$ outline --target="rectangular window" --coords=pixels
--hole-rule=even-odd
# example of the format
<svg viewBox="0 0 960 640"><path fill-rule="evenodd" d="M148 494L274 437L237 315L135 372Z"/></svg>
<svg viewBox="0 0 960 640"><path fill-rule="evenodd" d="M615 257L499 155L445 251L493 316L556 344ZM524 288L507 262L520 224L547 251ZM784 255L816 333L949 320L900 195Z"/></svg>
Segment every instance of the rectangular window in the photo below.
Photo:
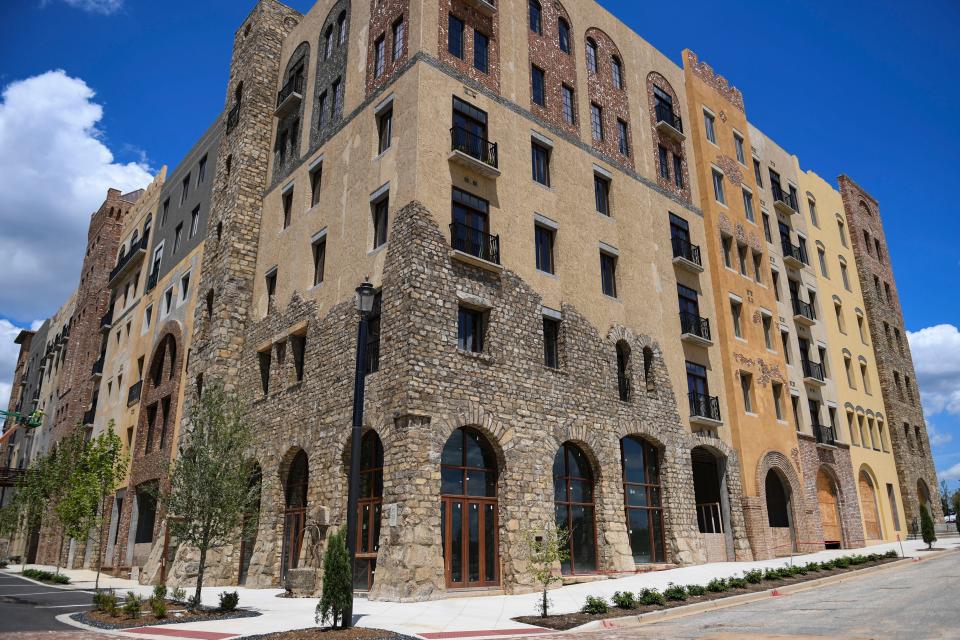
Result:
<svg viewBox="0 0 960 640"><path fill-rule="evenodd" d="M738 262L739 266L740 274L747 277L747 256L748 250L746 245L742 244L738 244Z"/></svg>
<svg viewBox="0 0 960 640"><path fill-rule="evenodd" d="M540 3L536 0L529 0L528 4L529 18L529 27L531 31L542 36L542 11Z"/></svg>
<svg viewBox="0 0 960 640"><path fill-rule="evenodd" d="M715 195L715 199L718 203L725 204L725 200L723 179L723 175L715 169L712 170L713 186Z"/></svg>
<svg viewBox="0 0 960 640"><path fill-rule="evenodd" d="M283 218L283 229L286 229L291 225L293 197L293 189L291 188L281 195Z"/></svg>
<svg viewBox="0 0 960 640"><path fill-rule="evenodd" d="M761 188L763 187L763 181L762 176L761 165L759 160L753 157L753 163L755 175L755 179L758 187Z"/></svg>
<svg viewBox="0 0 960 640"><path fill-rule="evenodd" d="M610 181L606 178L594 172L595 202L596 208L599 213L610 216Z"/></svg>
<svg viewBox="0 0 960 640"><path fill-rule="evenodd" d="M705 133L708 140L716 145L715 120L714 116L705 111L703 113L704 117Z"/></svg>
<svg viewBox="0 0 960 640"><path fill-rule="evenodd" d="M755 222L755 215L753 206L753 202L752 193L743 188L742 193L743 197L744 209L747 220L751 222Z"/></svg>
<svg viewBox="0 0 960 640"><path fill-rule="evenodd" d="M660 176L666 180L670 180L670 168L668 150L662 145L658 145L658 164Z"/></svg>
<svg viewBox="0 0 960 640"><path fill-rule="evenodd" d="M489 37L479 31L474 30L474 68L485 74L489 72Z"/></svg>
<svg viewBox="0 0 960 640"><path fill-rule="evenodd" d="M819 263L821 274L825 278L829 277L828 274L825 252L823 249L818 248L817 250Z"/></svg>
<svg viewBox="0 0 960 640"><path fill-rule="evenodd" d="M819 227L819 222L815 204L813 200L808 199L808 206L810 213L811 221L814 226Z"/></svg>
<svg viewBox="0 0 960 640"><path fill-rule="evenodd" d="M730 300L730 305L731 317L734 334L737 338L743 338L742 327L742 304L734 300Z"/></svg>
<svg viewBox="0 0 960 640"><path fill-rule="evenodd" d="M780 421L784 420L782 401L783 385L779 383L772 383L772 392L776 417Z"/></svg>
<svg viewBox="0 0 960 640"><path fill-rule="evenodd" d="M762 284L762 254L757 252L752 252L752 260L754 268L754 280L758 283Z"/></svg>
<svg viewBox="0 0 960 640"><path fill-rule="evenodd" d="M682 167L682 160L681 156L674 154L673 157L674 183L678 189L684 189L684 183Z"/></svg>
<svg viewBox="0 0 960 640"><path fill-rule="evenodd" d="M321 131L329 122L328 116L327 101L327 92L322 92L318 99L318 109L319 119L318 126Z"/></svg>
<svg viewBox="0 0 960 640"><path fill-rule="evenodd" d="M386 44L384 35L380 35L374 44L375 50L375 77L378 78L382 76L385 70L385 65L386 53L385 48Z"/></svg>
<svg viewBox="0 0 960 640"><path fill-rule="evenodd" d="M406 30L405 23L402 18L394 23L392 28L393 34L393 40L392 61L395 62L401 58L404 52L405 46L405 36Z"/></svg>
<svg viewBox="0 0 960 640"><path fill-rule="evenodd" d="M764 234L765 238L768 243L772 243L772 235L771 231L769 214L765 212L762 212L762 219Z"/></svg>
<svg viewBox="0 0 960 640"><path fill-rule="evenodd" d="M602 292L606 295L615 298L617 297L616 274L616 266L617 258L611 254L601 251L600 254L600 261Z"/></svg>
<svg viewBox="0 0 960 640"><path fill-rule="evenodd" d="M728 236L722 236L721 240L723 252L724 263L725 267L731 269L733 268L732 259L732 238Z"/></svg>
<svg viewBox="0 0 960 640"><path fill-rule="evenodd" d="M847 238L845 232L845 227L843 221L837 220L838 228L838 232L841 242L844 247L848 247Z"/></svg>
<svg viewBox="0 0 960 640"><path fill-rule="evenodd" d="M843 311L841 303L835 303L835 312L838 329L841 333L846 334L845 323L843 317Z"/></svg>
<svg viewBox="0 0 960 640"><path fill-rule="evenodd" d="M205 181L205 177L207 161L207 155L205 155L199 160L198 166L197 185L201 184Z"/></svg>
<svg viewBox="0 0 960 640"><path fill-rule="evenodd" d="M277 270L276 267L267 272L265 276L265 282L267 297L268 312L273 308L275 293L276 293L277 275Z"/></svg>
<svg viewBox="0 0 960 640"><path fill-rule="evenodd" d="M559 343L560 321L554 318L543 316L543 323L544 353L544 365L550 368L559 368Z"/></svg>
<svg viewBox="0 0 960 640"><path fill-rule="evenodd" d="M339 120L342 114L343 108L343 83L339 77L332 85L333 94L332 117L334 121Z"/></svg>
<svg viewBox="0 0 960 640"><path fill-rule="evenodd" d="M175 228L175 233L173 245L173 252L174 256L178 252L182 238L183 224L181 221Z"/></svg>
<svg viewBox="0 0 960 640"><path fill-rule="evenodd" d="M617 123L618 127L618 142L620 155L629 156L630 152L628 134L628 127L625 121L618 119Z"/></svg>
<svg viewBox="0 0 960 640"><path fill-rule="evenodd" d="M448 52L457 58L464 59L464 22L450 13L448 20Z"/></svg>
<svg viewBox="0 0 960 640"><path fill-rule="evenodd" d="M312 243L313 269L314 267L313 278L313 285L315 286L323 282L325 266L326 242L326 236L317 240Z"/></svg>
<svg viewBox="0 0 960 640"><path fill-rule="evenodd" d="M537 270L551 274L555 273L554 266L554 253L555 231L543 225L535 224L535 238L536 266Z"/></svg>
<svg viewBox="0 0 960 640"><path fill-rule="evenodd" d="M195 207L191 214L191 222L189 234L189 239L195 237L197 233L199 225L200 213L200 206Z"/></svg>
<svg viewBox="0 0 960 640"><path fill-rule="evenodd" d="M389 200L388 196L385 196L372 204L373 234L374 235L373 248L375 249L383 245L387 242L388 219L388 212Z"/></svg>
<svg viewBox="0 0 960 640"><path fill-rule="evenodd" d="M378 136L378 154L385 152L391 146L392 130L392 119L393 113L392 106L377 116Z"/></svg>
<svg viewBox="0 0 960 640"><path fill-rule="evenodd" d="M182 180L182 188L180 202L180 206L183 206L189 194L190 184L190 173Z"/></svg>
<svg viewBox="0 0 960 640"><path fill-rule="evenodd" d="M271 357L271 349L268 348L263 351L258 352L258 358L261 381L261 388L264 395L269 394L269 381Z"/></svg>
<svg viewBox="0 0 960 640"><path fill-rule="evenodd" d="M611 73L614 87L619 90L623 90L623 80L622 65L618 58L614 57L611 62Z"/></svg>
<svg viewBox="0 0 960 640"><path fill-rule="evenodd" d="M531 66L532 94L532 101L539 106L546 106L545 71L537 66Z"/></svg>
<svg viewBox="0 0 960 640"><path fill-rule="evenodd" d="M290 339L291 349L294 361L295 375L295 379L298 383L304 379L304 361L306 342L306 334L291 334Z"/></svg>
<svg viewBox="0 0 960 640"><path fill-rule="evenodd" d="M458 313L458 349L478 353L482 353L484 346L485 312L483 311L463 306L460 306Z"/></svg>
<svg viewBox="0 0 960 640"><path fill-rule="evenodd" d="M170 198L166 198L162 206L162 212L160 222L161 227L165 225L167 221L169 211L170 203Z"/></svg>
<svg viewBox="0 0 960 640"><path fill-rule="evenodd" d="M799 404L799 397L791 395L791 400L792 410L794 418L795 427L798 432L801 431L801 424Z"/></svg>
<svg viewBox="0 0 960 640"><path fill-rule="evenodd" d="M152 320L153 308L152 304L146 307L144 317L144 328L149 330Z"/></svg>
<svg viewBox="0 0 960 640"><path fill-rule="evenodd" d="M316 206L319 202L320 198L320 193L322 181L322 164L319 164L311 169L309 173L311 192L311 208Z"/></svg>
<svg viewBox="0 0 960 640"><path fill-rule="evenodd" d="M774 347L772 333L772 317L763 313L762 318L762 324L764 336L765 347L769 350L774 350Z"/></svg>
<svg viewBox="0 0 960 640"><path fill-rule="evenodd" d="M738 134L734 133L734 138L736 157L738 162L745 165L744 142L743 137Z"/></svg>
<svg viewBox="0 0 960 640"><path fill-rule="evenodd" d="M574 92L572 88L564 84L562 88L563 110L565 122L573 126L576 122L576 116Z"/></svg>
<svg viewBox="0 0 960 640"><path fill-rule="evenodd" d="M846 264L841 262L840 265L841 276L844 288L848 291L851 291L848 272Z"/></svg>
<svg viewBox="0 0 960 640"><path fill-rule="evenodd" d="M863 383L864 387L864 391L868 394L872 394L872 391L866 364L860 363L861 376ZM909 389L909 385L907 388Z"/></svg>
<svg viewBox="0 0 960 640"><path fill-rule="evenodd" d="M740 376L741 387L744 410L747 413L753 413L754 409L752 395L752 375L745 372L741 371Z"/></svg>
<svg viewBox="0 0 960 640"><path fill-rule="evenodd" d="M600 141L604 140L602 114L602 108L598 105L594 103L591 103L591 124L592 136L594 141Z"/></svg>
<svg viewBox="0 0 960 640"><path fill-rule="evenodd" d="M185 301L189 293L190 279L190 272L181 277L180 284L180 296L179 301L181 302Z"/></svg>
<svg viewBox="0 0 960 640"><path fill-rule="evenodd" d="M830 376L828 369L827 354L825 347L818 346L818 351L819 361L822 367L824 378L828 379Z"/></svg>
<svg viewBox="0 0 960 640"><path fill-rule="evenodd" d="M169 314L172 308L173 302L173 287L171 286L164 292L163 305L162 315L165 316ZM120 333L118 330L117 337L119 343Z"/></svg>
<svg viewBox="0 0 960 640"><path fill-rule="evenodd" d="M531 141L532 167L532 176L533 180L548 187L550 186L550 150L536 141Z"/></svg>
<svg viewBox="0 0 960 640"><path fill-rule="evenodd" d="M597 73L597 45L592 39L588 39L586 49L586 62L588 73L592 75Z"/></svg>

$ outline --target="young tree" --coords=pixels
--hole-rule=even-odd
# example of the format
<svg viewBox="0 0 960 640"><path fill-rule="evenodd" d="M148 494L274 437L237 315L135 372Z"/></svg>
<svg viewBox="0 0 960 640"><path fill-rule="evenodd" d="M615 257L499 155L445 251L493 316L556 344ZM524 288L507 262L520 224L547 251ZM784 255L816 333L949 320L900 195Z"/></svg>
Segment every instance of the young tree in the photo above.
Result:
<svg viewBox="0 0 960 640"><path fill-rule="evenodd" d="M928 549L932 549L932 544L937 540L934 523L929 511L925 505L920 505L921 531L923 541L928 544Z"/></svg>
<svg viewBox="0 0 960 640"><path fill-rule="evenodd" d="M124 476L127 466L127 457L124 453L120 437L115 432L113 419L108 424L108 431L101 434L89 444L86 453L86 466L89 471L90 480L97 505L93 525L97 532L96 541L96 571L95 590L99 589L99 579L101 571L104 528L107 520L105 511L107 502L117 484Z"/></svg>
<svg viewBox="0 0 960 640"><path fill-rule="evenodd" d="M350 565L349 555L345 540L345 527L330 535L323 563L323 581L321 597L316 608L315 619L318 624L322 624L329 618L334 628L343 628L346 621L342 618L346 610L350 607L352 599L352 571Z"/></svg>
<svg viewBox="0 0 960 640"><path fill-rule="evenodd" d="M49 456L41 456L30 463L26 471L18 481L12 504L17 520L17 525L25 538L29 541L30 534L41 526L47 508L50 495L50 482L52 462ZM22 569L25 569L27 554L26 549L22 557Z"/></svg>
<svg viewBox="0 0 960 640"><path fill-rule="evenodd" d="M60 540L56 563L55 573L59 573L59 569L66 537L81 539L87 535L91 522L91 516L96 504L92 494L86 470L82 464L86 448L85 433L82 425L78 424L66 437L61 440L51 455L51 464L48 478L50 503L60 526Z"/></svg>
<svg viewBox="0 0 960 640"><path fill-rule="evenodd" d="M180 441L179 452L170 474L169 489L160 496L170 532L184 544L195 547L199 553L198 573L193 607L199 605L208 549L223 545L247 533L243 529L256 527L256 519L244 520L243 515L256 509L256 487L249 482L254 462L246 456L252 444L252 434L244 415L243 404L236 395L225 392L221 386L212 386L205 389L193 407L188 424Z"/></svg>
<svg viewBox="0 0 960 640"><path fill-rule="evenodd" d="M568 530L551 526L544 532L526 532L526 543L531 574L535 581L540 585L542 597L538 606L540 617L546 617L549 611L550 601L547 594L549 588L552 584L562 582L562 576L555 573L555 566L568 559Z"/></svg>
<svg viewBox="0 0 960 640"><path fill-rule="evenodd" d="M941 480L940 485L941 512L945 515L949 515L950 509L950 494L947 480Z"/></svg>

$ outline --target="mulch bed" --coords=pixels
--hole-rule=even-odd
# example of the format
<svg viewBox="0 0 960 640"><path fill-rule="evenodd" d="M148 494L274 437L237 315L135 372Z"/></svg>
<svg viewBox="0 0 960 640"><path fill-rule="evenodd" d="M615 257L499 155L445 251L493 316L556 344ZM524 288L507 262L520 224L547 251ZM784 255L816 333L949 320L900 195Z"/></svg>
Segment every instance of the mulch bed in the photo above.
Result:
<svg viewBox="0 0 960 640"><path fill-rule="evenodd" d="M612 606L606 614L591 614L579 612L542 617L534 615L512 618L516 622L563 631L575 628L591 621L628 616L638 616L656 611L722 599L727 597L768 590L881 565L900 560L902 558L885 558L883 559L841 569L822 570L792 577L773 580L765 580L757 584L750 584L745 588L732 588L727 591L718 593L708 592L701 596L689 596L683 601L668 601L664 606L640 605L632 609L622 609Z"/></svg>
<svg viewBox="0 0 960 640"><path fill-rule="evenodd" d="M413 637L386 630L369 628L355 627L348 629L324 629L316 627L262 635L244 637L244 640L417 640Z"/></svg>
<svg viewBox="0 0 960 640"><path fill-rule="evenodd" d="M107 630L122 629L138 627L220 620L261 616L259 612L241 609L237 609L233 611L222 611L218 609L203 609L191 612L184 606L168 602L168 610L166 618L156 618L147 605L142 609L140 618L132 618L121 612L121 616L115 617L111 616L105 612L94 610L73 614L71 618L84 624Z"/></svg>

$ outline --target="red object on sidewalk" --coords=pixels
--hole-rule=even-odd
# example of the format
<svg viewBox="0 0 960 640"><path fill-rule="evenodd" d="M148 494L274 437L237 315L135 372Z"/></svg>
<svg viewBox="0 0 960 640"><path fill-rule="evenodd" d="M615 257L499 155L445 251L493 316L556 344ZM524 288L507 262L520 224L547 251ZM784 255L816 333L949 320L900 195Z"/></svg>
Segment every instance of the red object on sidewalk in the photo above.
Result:
<svg viewBox="0 0 960 640"><path fill-rule="evenodd" d="M416 634L429 640L438 640L462 638L527 635L547 633L551 632L551 630L539 628L520 628L518 629L484 630L462 631L455 631L424 633Z"/></svg>
<svg viewBox="0 0 960 640"><path fill-rule="evenodd" d="M241 634L184 629L178 629L164 628L160 626L149 626L122 630L126 632L150 635L168 636L172 638L185 638L195 640L223 640L236 637Z"/></svg>

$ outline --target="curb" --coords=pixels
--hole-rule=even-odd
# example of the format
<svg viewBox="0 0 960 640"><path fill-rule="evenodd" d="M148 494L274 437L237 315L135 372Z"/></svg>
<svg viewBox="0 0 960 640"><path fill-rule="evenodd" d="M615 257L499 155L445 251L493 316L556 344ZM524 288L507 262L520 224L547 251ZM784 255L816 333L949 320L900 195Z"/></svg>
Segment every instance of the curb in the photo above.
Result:
<svg viewBox="0 0 960 640"><path fill-rule="evenodd" d="M801 582L782 587L776 587L761 591L722 598L715 600L651 612L645 614L595 620L560 633L572 634L587 631L637 627L684 617L704 612L739 606L767 599L774 596L790 595L828 585L837 584L887 570L908 566L917 562L954 554L960 554L960 548L932 553L921 558L909 556L896 561L840 574Z"/></svg>

